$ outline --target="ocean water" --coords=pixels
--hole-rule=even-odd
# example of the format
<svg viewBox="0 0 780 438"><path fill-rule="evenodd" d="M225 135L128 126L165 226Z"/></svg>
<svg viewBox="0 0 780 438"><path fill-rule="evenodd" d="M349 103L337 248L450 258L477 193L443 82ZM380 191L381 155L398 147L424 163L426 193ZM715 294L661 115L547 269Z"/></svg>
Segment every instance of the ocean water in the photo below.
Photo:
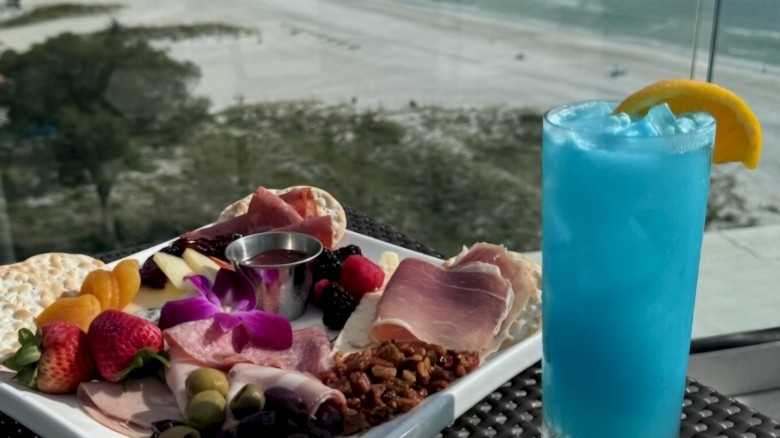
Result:
<svg viewBox="0 0 780 438"><path fill-rule="evenodd" d="M698 4L696 0L460 0L398 0L433 5L452 6L489 14L498 14L506 18L514 17L546 21L561 25L577 27L611 37L670 44L686 48L692 48ZM717 55L723 55L751 62L759 65L780 65L780 0L721 0L720 15L717 43ZM709 41L714 0L701 0L702 20L699 30L699 40Z"/></svg>

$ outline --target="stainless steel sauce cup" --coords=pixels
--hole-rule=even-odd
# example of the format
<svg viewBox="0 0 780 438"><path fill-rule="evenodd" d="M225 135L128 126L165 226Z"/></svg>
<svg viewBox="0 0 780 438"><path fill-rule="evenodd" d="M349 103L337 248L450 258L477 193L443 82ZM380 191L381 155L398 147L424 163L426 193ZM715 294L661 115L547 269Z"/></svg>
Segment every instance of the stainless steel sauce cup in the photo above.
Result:
<svg viewBox="0 0 780 438"><path fill-rule="evenodd" d="M297 319L305 313L307 299L313 280L312 269L314 260L323 251L323 245L319 240L306 234L291 232L267 232L243 237L232 242L226 249L226 256L236 270L249 280L254 288L257 298L257 309L279 314L291 320ZM291 263L273 264L249 264L250 259L263 252L282 249L304 252L305 256L300 260Z"/></svg>

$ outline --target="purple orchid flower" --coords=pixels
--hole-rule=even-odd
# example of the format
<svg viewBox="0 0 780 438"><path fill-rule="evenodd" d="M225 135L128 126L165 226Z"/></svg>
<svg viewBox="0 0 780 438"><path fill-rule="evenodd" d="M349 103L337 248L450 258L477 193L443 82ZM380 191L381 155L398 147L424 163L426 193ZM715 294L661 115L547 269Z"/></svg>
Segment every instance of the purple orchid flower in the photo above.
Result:
<svg viewBox="0 0 780 438"><path fill-rule="evenodd" d="M213 318L215 326L223 332L231 331L234 348L240 353L248 344L261 348L280 350L291 348L292 342L292 328L289 320L279 315L255 309L257 301L254 289L247 279L238 273L227 269L220 269L217 273L213 286L207 276L197 275L186 277L201 294L197 296L168 302L162 307L159 325L162 330L187 322Z"/></svg>

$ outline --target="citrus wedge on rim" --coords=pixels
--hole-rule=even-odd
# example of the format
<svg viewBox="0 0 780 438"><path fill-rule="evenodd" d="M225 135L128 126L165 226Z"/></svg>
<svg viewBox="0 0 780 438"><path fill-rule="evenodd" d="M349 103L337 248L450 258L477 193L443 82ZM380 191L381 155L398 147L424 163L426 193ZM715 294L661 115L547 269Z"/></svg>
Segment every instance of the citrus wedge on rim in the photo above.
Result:
<svg viewBox="0 0 780 438"><path fill-rule="evenodd" d="M616 107L615 113L622 112L632 115L644 115L649 109L658 104L667 103L672 112L678 115L683 113L706 112L716 119L716 135L713 156L713 163L740 162L747 168L754 169L758 164L760 156L762 140L760 125L755 115L746 103L733 92L712 83L687 79L669 79L654 83L630 95Z"/></svg>

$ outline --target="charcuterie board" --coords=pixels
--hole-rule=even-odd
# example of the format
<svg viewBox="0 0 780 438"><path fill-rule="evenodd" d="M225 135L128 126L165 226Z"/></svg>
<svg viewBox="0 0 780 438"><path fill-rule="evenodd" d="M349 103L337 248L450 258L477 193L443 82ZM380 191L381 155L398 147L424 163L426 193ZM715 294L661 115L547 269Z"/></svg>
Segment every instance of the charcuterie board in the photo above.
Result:
<svg viewBox="0 0 780 438"><path fill-rule="evenodd" d="M442 429L492 391L541 358L541 333L536 334L490 357L477 369L465 376L458 379L446 389L428 397L418 406L406 413L371 429L361 436L369 438L390 437L428 437ZM81 438L92 437L120 437L123 436L101 425L90 417L78 406L75 396L69 395L56 396L44 394L26 389L11 379L13 374L0 368L0 405L2 411L43 437ZM342 244L358 244L366 257L377 260L382 252L389 251L397 253L400 259L415 258L438 264L440 260L366 236L348 230ZM293 323L294 329L314 325L321 325L321 314L319 310L310 306L307 314ZM142 262L170 242L167 242L130 256ZM335 338L337 332L329 331L330 338Z"/></svg>

